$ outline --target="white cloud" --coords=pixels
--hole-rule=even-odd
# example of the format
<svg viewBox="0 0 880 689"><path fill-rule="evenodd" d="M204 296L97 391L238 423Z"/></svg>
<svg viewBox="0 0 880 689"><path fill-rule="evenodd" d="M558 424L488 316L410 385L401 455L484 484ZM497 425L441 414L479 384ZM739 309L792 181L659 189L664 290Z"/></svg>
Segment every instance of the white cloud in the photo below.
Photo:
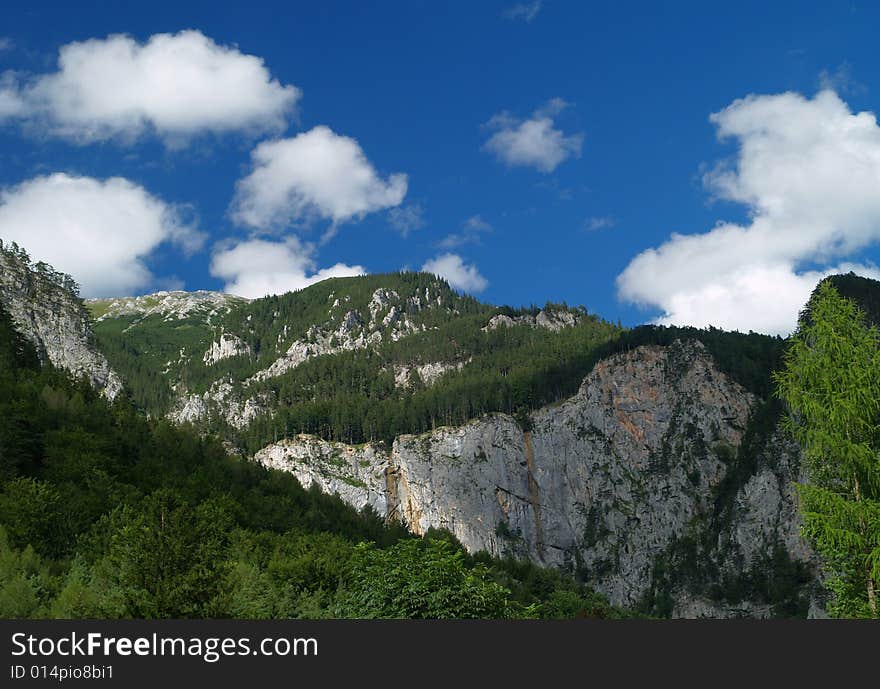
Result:
<svg viewBox="0 0 880 689"><path fill-rule="evenodd" d="M505 18L513 20L521 20L527 23L531 23L535 19L542 7L542 0L534 0L533 2L527 3L519 3L509 8L503 13Z"/></svg>
<svg viewBox="0 0 880 689"><path fill-rule="evenodd" d="M462 230L456 233L452 233L443 238L437 245L439 248L448 249L452 249L470 243L479 243L481 234L493 231L491 224L484 220L481 215L475 215L466 219L462 224Z"/></svg>
<svg viewBox="0 0 880 689"><path fill-rule="evenodd" d="M865 93L867 89L864 84L858 81L854 78L851 65L847 62L843 62L833 70L823 69L820 73L818 80L819 86L821 90L832 90L839 94L847 94L852 95Z"/></svg>
<svg viewBox="0 0 880 689"><path fill-rule="evenodd" d="M397 231L405 238L412 231L420 229L425 226L424 214L424 210L420 204L411 204L392 208L388 213L389 223Z"/></svg>
<svg viewBox="0 0 880 689"><path fill-rule="evenodd" d="M295 236L281 241L250 239L230 246L220 247L214 253L210 267L210 274L225 281L224 291L248 298L257 298L273 294L280 294L299 289L328 278L360 275L366 272L362 265L351 266L339 263L329 267L316 270L313 245L301 243Z"/></svg>
<svg viewBox="0 0 880 689"><path fill-rule="evenodd" d="M735 138L740 146L733 164L719 164L703 178L707 187L720 198L746 204L752 220L744 225L722 222L706 233L689 235L673 234L665 244L637 255L618 278L619 296L629 301L664 311L658 322L769 332L783 334L790 332L812 288L822 276L847 268L874 275L874 266L840 265L841 261L880 240L880 131L874 115L865 111L854 115L836 93L826 90L809 99L794 93L743 98L710 117L722 139Z"/></svg>
<svg viewBox="0 0 880 689"><path fill-rule="evenodd" d="M613 227L616 225L616 219L610 216L598 216L596 217L592 217L587 219L584 224L584 228L588 231L596 231Z"/></svg>
<svg viewBox="0 0 880 689"><path fill-rule="evenodd" d="M0 52L10 50L14 47L14 43L10 38L6 37L0 37Z"/></svg>
<svg viewBox="0 0 880 689"><path fill-rule="evenodd" d="M234 131L253 133L281 131L301 94L294 85L283 86L271 76L260 57L244 54L234 47L219 45L195 29L172 34L155 34L143 44L126 35L112 35L106 38L71 43L60 47L57 72L41 75L20 86L16 94L25 106L16 115L36 130L82 143L110 139L130 142L151 129L172 145L180 145L192 136L207 132L219 134Z"/></svg>
<svg viewBox="0 0 880 689"><path fill-rule="evenodd" d="M876 267L846 263L819 271L796 272L791 265L782 263L777 265L749 266L728 275L722 280L707 282L690 290L678 292L671 296L667 305L667 315L656 320L659 324L672 325L714 326L732 330L760 332L785 335L793 330L799 312L804 307L817 283L829 275L852 271L875 279L880 278L880 271Z"/></svg>
<svg viewBox="0 0 880 689"><path fill-rule="evenodd" d="M15 74L10 71L0 74L0 123L5 119L18 116L25 111L26 105L22 99L19 92L17 80Z"/></svg>
<svg viewBox="0 0 880 689"><path fill-rule="evenodd" d="M569 157L580 158L583 141L583 133L578 133L567 136L560 130L555 127L554 118L568 105L561 99L555 98L534 112L531 118L524 120L519 120L504 112L494 116L487 125L489 128L497 130L484 145L482 149L493 154L501 161L510 166L531 166L545 173L551 172Z"/></svg>
<svg viewBox="0 0 880 689"><path fill-rule="evenodd" d="M477 233L488 232L492 230L491 224L484 219L483 219L481 215L477 214L466 219L463 224L464 228L470 231Z"/></svg>
<svg viewBox="0 0 880 689"><path fill-rule="evenodd" d="M347 221L360 218L368 213L396 206L402 202L407 190L407 175L399 173L390 175L387 180L383 180L366 157L355 139L336 134L324 125L294 137L264 142L258 145L252 153L253 171L237 183L236 194L231 207L231 215L237 223L262 231L283 229L292 222L318 218L330 220L333 228Z"/></svg>
<svg viewBox="0 0 880 689"><path fill-rule="evenodd" d="M467 292L480 292L486 289L488 282L479 272L476 266L472 264L465 264L459 255L451 253L445 253L426 262L420 269L424 272L432 273L443 278L455 289Z"/></svg>
<svg viewBox="0 0 880 689"><path fill-rule="evenodd" d="M175 243L187 252L197 249L204 238L183 220L179 209L164 202L134 183L118 177L103 180L57 173L27 180L17 186L0 191L0 237L7 241L15 241L29 252L34 260L44 261L57 269L72 275L81 284L83 296L121 296L151 285L155 280L145 261L158 246L166 242Z"/></svg>

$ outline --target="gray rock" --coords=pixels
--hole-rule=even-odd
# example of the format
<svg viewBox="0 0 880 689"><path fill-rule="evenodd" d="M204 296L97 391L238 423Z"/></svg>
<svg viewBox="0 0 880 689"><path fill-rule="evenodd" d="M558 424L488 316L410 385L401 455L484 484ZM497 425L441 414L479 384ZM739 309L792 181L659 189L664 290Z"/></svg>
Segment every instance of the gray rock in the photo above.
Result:
<svg viewBox="0 0 880 689"><path fill-rule="evenodd" d="M227 333L221 333L217 341L213 341L209 350L204 353L203 360L206 365L212 365L224 359L244 355L249 355L252 353L249 345L235 335Z"/></svg>
<svg viewBox="0 0 880 689"><path fill-rule="evenodd" d="M557 310L542 310L536 316L524 315L513 317L501 314L492 317L482 331L494 330L500 327L512 327L518 325L527 325L531 327L543 328L555 332L576 325L580 320L576 313L571 311Z"/></svg>
<svg viewBox="0 0 880 689"><path fill-rule="evenodd" d="M664 347L647 346L600 361L572 398L532 413L528 432L507 414L491 414L460 427L397 437L390 449L380 445L346 446L303 435L262 449L255 460L294 473L306 486L315 484L358 507L368 505L420 535L432 528L448 528L469 551L524 556L539 564L578 570L616 605L636 606L653 586L654 563L698 524L711 522L715 495L728 470L729 452L739 446L756 398L718 370L702 344L691 341ZM773 469L765 462L736 493L734 516L711 557L718 558L721 571L741 572L781 542L792 559L809 561L813 556L801 537L791 490L791 472L798 462L798 450L776 437L765 452L775 457ZM685 616L769 616L769 606L759 601L744 601L731 606L708 600L702 592L676 587L674 615Z"/></svg>
<svg viewBox="0 0 880 689"><path fill-rule="evenodd" d="M41 357L78 378L84 377L98 390L110 400L114 399L122 389L122 381L95 346L90 319L81 301L72 289L73 281L42 264L32 265L22 256L0 246L0 302L10 314L18 330L33 343Z"/></svg>

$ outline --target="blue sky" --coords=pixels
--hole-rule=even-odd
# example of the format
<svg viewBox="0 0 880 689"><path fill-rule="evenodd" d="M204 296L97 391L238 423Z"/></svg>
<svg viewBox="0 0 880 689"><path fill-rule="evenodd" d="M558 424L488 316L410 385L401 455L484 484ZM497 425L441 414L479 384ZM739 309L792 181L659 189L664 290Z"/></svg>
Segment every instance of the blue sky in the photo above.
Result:
<svg viewBox="0 0 880 689"><path fill-rule="evenodd" d="M843 267L874 276L880 225L880 132L869 113L877 108L876 32L880 11L874 3L605 3L502 1L497 2L273 3L144 3L138 8L106 3L11 3L4 6L0 37L0 234L74 274L87 294L152 291L160 288L264 290L296 285L323 275L427 268L443 272L485 301L517 305L566 300L628 325L652 320L786 333L805 294L823 273ZM219 101L208 108L192 107L193 91L160 93L142 84L169 84L192 67ZM102 59L131 70L118 85L99 77ZM59 51L92 38L65 66L59 66ZM223 71L197 70L205 56L221 60ZM696 241L670 240L673 233L696 236Z"/></svg>

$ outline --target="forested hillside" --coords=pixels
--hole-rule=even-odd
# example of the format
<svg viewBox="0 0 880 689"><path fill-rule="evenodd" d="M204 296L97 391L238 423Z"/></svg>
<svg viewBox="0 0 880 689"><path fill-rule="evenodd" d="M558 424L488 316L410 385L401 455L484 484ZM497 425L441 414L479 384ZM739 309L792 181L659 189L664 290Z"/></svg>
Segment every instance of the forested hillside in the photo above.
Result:
<svg viewBox="0 0 880 689"><path fill-rule="evenodd" d="M336 497L302 489L292 476L229 456L219 442L159 420L149 421L125 400L110 404L85 383L75 383L51 365L41 366L32 346L16 331L6 311L0 308L0 617L401 617L558 617L619 615L599 596L560 572L540 569L528 563L468 555L443 532L417 540L399 526L385 524L377 515L353 510Z"/></svg>
<svg viewBox="0 0 880 689"><path fill-rule="evenodd" d="M232 441L249 454L278 439L304 433L350 443L380 440L390 443L399 434L422 432L446 425L459 425L490 411L522 415L573 394L596 362L614 353L646 344L669 344L677 339L697 339L705 343L723 370L755 394L766 398L770 389L770 372L776 368L783 347L781 338L685 328L640 327L629 332L581 309L558 304L522 309L489 306L453 292L445 282L427 274L401 273L327 280L298 292L233 305L211 324L197 314L170 320L155 314L141 319L132 315L101 318L96 327L99 344L115 367L122 372L134 403L149 414L193 421ZM229 355L215 361L207 357L212 341L224 338L236 343Z"/></svg>

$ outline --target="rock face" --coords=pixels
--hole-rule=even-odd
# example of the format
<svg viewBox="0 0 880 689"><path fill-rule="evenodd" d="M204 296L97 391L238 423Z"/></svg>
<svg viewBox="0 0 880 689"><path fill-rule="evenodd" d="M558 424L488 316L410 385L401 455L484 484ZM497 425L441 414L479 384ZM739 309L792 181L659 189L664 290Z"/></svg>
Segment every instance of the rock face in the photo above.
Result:
<svg viewBox="0 0 880 689"><path fill-rule="evenodd" d="M233 428L242 429L259 416L267 412L266 400L256 397L243 397L228 380L222 380L211 385L210 389L200 395L195 393L182 394L166 417L174 423L198 423L206 420L213 414L221 416Z"/></svg>
<svg viewBox="0 0 880 689"><path fill-rule="evenodd" d="M492 317L483 329L485 331L494 330L500 327L512 327L516 325L527 325L531 327L543 328L557 333L564 328L576 325L579 319L577 315L571 311L555 310L550 311L541 309L536 316L524 315L513 317L504 314L500 314Z"/></svg>
<svg viewBox="0 0 880 689"><path fill-rule="evenodd" d="M213 342L210 349L203 356L203 362L207 365L211 365L216 363L221 360L236 356L251 354L251 349L245 342L235 335L226 333L221 333L218 340Z"/></svg>
<svg viewBox="0 0 880 689"><path fill-rule="evenodd" d="M316 485L326 492L335 493L357 509L372 507L381 515L387 515L386 473L389 467L387 451L380 445L369 444L359 447L329 442L307 435L301 435L294 439L269 446L258 453L256 459L265 466L293 473L304 487Z"/></svg>
<svg viewBox="0 0 880 689"><path fill-rule="evenodd" d="M10 314L18 330L33 343L42 358L69 372L75 377L84 377L110 400L115 399L122 387L122 383L105 358L94 346L91 326L87 312L75 292L76 286L68 276L58 273L44 264L31 264L25 252L0 245L0 302Z"/></svg>
<svg viewBox="0 0 880 689"><path fill-rule="evenodd" d="M797 449L774 437L751 477L735 491L734 516L723 528L713 521L716 495L746 428L756 398L719 371L701 343L678 341L670 347L647 346L603 360L589 373L575 397L529 415L526 431L510 416L496 413L457 428L440 428L428 434L399 436L390 449L378 443L354 447L303 436L269 446L255 455L258 462L294 473L305 486L314 484L358 507L369 506L420 534L433 527L449 529L468 550L524 556L540 564L576 569L616 605L637 606L656 584L655 564L679 542L701 528L718 530L710 554L721 572L740 573L779 544L792 560L809 561L812 556L801 537L790 485L798 463ZM743 601L731 606L704 600L702 593L679 586L673 593L676 616L764 615L760 601Z"/></svg>
<svg viewBox="0 0 880 689"><path fill-rule="evenodd" d="M410 377L413 372L417 373L420 379L426 386L430 386L437 382L442 376L451 371L461 370L469 361L449 362L432 362L424 364L412 365L398 365L394 367L395 386L401 388L408 388L410 381Z"/></svg>

